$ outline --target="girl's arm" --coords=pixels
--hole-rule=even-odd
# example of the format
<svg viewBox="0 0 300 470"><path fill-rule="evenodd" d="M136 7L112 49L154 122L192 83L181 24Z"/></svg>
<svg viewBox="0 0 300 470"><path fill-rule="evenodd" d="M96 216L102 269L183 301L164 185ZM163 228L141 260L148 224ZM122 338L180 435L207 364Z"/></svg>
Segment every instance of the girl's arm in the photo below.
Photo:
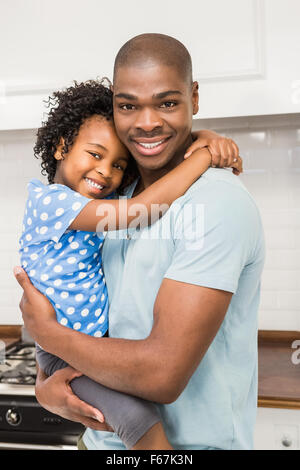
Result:
<svg viewBox="0 0 300 470"><path fill-rule="evenodd" d="M211 153L205 148L197 151L164 176L150 186L138 195L130 199L119 199L93 200L84 207L84 208L74 220L69 228L74 230L93 231L106 231L124 229L134 225L132 221L136 220L138 225L142 226L146 226L154 222L169 209L169 207L174 200L183 195L192 184L209 168L211 161ZM160 210L153 211L153 205L161 205Z"/></svg>

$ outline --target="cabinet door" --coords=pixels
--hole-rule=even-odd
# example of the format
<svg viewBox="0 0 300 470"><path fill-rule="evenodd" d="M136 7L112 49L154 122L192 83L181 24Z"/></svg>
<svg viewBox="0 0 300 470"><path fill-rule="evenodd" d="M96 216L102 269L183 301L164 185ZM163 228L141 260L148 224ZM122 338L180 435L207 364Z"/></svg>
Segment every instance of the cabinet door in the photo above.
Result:
<svg viewBox="0 0 300 470"><path fill-rule="evenodd" d="M177 38L185 44L190 51L193 61L194 79L199 81L200 106L197 118L205 118L300 112L300 4L299 0L192 0L184 3L180 0L152 0L151 3L138 0L126 2L100 2L96 0L87 0L83 3L78 0L54 0L47 2L36 0L12 0L8 2L2 2L0 12L0 53L1 59L0 82L0 129L39 127L42 118L43 100L55 89L68 85L74 80L79 81L97 77L107 76L112 79L114 58L120 47L133 36L147 32L163 33Z"/></svg>
<svg viewBox="0 0 300 470"><path fill-rule="evenodd" d="M231 0L222 4L223 23L220 19L217 24L217 32L214 27L208 36L207 50L210 60L205 61L201 64L202 57L197 52L195 43L192 50L195 64L195 74L200 83L200 105L199 118L225 117L232 116L295 113L300 111L300 30L299 26L300 4L299 0L244 0L240 3ZM215 2L215 7L217 11L222 7ZM210 7L214 2L209 2Z"/></svg>
<svg viewBox="0 0 300 470"><path fill-rule="evenodd" d="M254 443L256 450L300 450L300 445L299 437L300 433L300 410L296 410L273 408L258 408L257 418Z"/></svg>

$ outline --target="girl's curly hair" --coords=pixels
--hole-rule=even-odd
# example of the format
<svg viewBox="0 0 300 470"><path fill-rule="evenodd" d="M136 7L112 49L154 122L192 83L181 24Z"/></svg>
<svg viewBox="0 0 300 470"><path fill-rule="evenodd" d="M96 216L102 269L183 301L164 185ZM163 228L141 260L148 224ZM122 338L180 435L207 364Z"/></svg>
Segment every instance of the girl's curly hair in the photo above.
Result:
<svg viewBox="0 0 300 470"><path fill-rule="evenodd" d="M108 120L113 120L113 115L112 92L109 87L110 82L107 78L100 80L91 80L81 83L74 81L74 85L63 90L54 92L46 101L47 105L50 109L47 121L42 123L42 127L38 129L36 143L34 147L34 154L36 158L41 158L42 175L47 175L49 184L54 183L54 178L56 171L57 161L54 156L61 139L64 138L64 145L62 151L62 155L68 153L69 148L72 146L84 121L94 115L99 115ZM124 189L133 182L138 175L136 164L131 155L121 184L117 191L119 194L123 194Z"/></svg>

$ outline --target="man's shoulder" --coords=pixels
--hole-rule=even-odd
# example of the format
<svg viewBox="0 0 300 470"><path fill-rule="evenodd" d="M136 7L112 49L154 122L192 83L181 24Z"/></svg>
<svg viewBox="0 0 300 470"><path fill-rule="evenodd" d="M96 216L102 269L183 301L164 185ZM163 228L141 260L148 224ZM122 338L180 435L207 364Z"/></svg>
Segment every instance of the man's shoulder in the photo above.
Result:
<svg viewBox="0 0 300 470"><path fill-rule="evenodd" d="M209 169L195 182L183 196L175 201L171 207L171 210L174 214L175 220L184 225L190 225L192 221L196 221L199 226L201 220L203 220L207 230L212 230L219 226L224 235L226 231L236 232L237 236L246 235L255 232L259 237L262 231L262 225L259 210L255 201L238 176L232 174L230 170L222 169Z"/></svg>
<svg viewBox="0 0 300 470"><path fill-rule="evenodd" d="M202 203L218 207L220 210L229 204L233 204L234 206L242 204L246 206L256 206L254 198L242 182L240 177L235 175L228 169L221 169L209 168L186 192L182 197L177 200L181 205L188 203Z"/></svg>
<svg viewBox="0 0 300 470"><path fill-rule="evenodd" d="M189 188L186 194L192 196L196 196L198 192L204 193L212 190L212 188L216 190L223 188L225 184L227 187L227 191L231 191L239 190L244 191L250 194L241 180L238 176L234 175L230 169L209 168L201 177L197 179L195 183Z"/></svg>

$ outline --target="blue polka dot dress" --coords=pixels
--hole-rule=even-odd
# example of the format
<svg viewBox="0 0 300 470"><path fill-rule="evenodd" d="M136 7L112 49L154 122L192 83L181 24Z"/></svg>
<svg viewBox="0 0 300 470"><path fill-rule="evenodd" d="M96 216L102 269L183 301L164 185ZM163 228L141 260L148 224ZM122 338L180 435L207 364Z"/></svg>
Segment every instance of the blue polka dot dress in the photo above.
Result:
<svg viewBox="0 0 300 470"><path fill-rule="evenodd" d="M50 301L55 309L58 322L63 325L96 337L102 337L108 329L108 296L102 267L101 248L104 240L103 234L67 229L74 219L91 199L85 197L66 186L58 184L43 185L38 179L32 179L28 185L28 199L26 205L23 224L23 231L19 241L20 247L21 264L29 276L32 282Z"/></svg>

